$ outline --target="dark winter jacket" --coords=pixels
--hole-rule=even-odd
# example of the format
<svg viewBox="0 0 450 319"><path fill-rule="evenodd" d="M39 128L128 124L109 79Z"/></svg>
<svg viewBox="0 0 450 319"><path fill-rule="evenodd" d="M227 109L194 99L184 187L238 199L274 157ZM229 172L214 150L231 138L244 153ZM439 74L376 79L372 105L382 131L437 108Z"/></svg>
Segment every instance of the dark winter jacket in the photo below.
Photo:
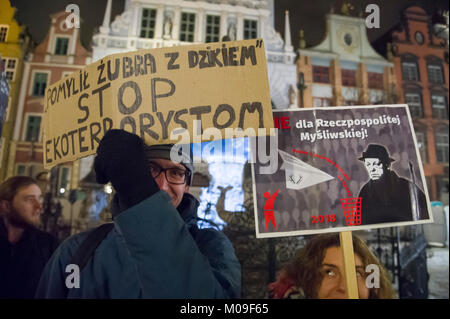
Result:
<svg viewBox="0 0 450 319"><path fill-rule="evenodd" d="M179 208L180 212L170 203L171 199L165 191L160 191L149 198L117 215L114 219L114 227L100 244L80 274L80 288L67 288L65 284L66 276L72 274L65 272L66 266L71 263L72 256L90 231L71 237L61 244L45 268L36 294L36 298L236 298L240 296L240 265L234 253L233 246L223 233L212 229L198 229L196 225L196 210L199 204L192 195L186 194Z"/></svg>
<svg viewBox="0 0 450 319"><path fill-rule="evenodd" d="M50 258L53 252L57 247L57 240L51 235L31 227L25 230L20 240L16 244L11 244L8 240L7 231L2 218L0 218L0 298L17 299L29 299L33 298L41 275L45 265Z"/></svg>
<svg viewBox="0 0 450 319"><path fill-rule="evenodd" d="M419 220L428 219L427 205L424 193L415 185L411 182L398 176L394 171L386 171L379 180L371 180L364 185L361 190L359 195L362 199L361 206L361 214L362 224L373 224L389 222L393 222L412 221L415 214Z"/></svg>

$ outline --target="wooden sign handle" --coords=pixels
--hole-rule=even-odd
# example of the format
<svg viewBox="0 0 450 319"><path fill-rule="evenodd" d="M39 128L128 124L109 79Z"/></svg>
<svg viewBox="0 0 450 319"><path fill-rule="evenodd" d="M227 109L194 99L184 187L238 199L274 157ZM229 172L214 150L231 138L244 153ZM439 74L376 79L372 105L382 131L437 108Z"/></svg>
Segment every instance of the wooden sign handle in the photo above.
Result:
<svg viewBox="0 0 450 319"><path fill-rule="evenodd" d="M354 252L353 246L352 235L351 231L340 232L340 244L342 248L344 264L345 272L345 276L347 291L348 299L359 299L356 272Z"/></svg>

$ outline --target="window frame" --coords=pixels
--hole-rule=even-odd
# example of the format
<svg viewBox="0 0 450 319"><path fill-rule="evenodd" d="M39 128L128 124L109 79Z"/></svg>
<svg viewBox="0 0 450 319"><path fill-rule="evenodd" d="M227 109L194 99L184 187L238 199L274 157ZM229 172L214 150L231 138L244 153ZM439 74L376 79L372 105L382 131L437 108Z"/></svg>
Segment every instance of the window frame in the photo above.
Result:
<svg viewBox="0 0 450 319"><path fill-rule="evenodd" d="M446 130L442 128L437 129L434 133L435 137L436 161L439 163L441 163L445 164L449 162L449 138L448 127L447 126ZM447 139L446 143L444 142L439 142L438 139L439 135L442 135L439 137L443 137ZM441 154L442 156L443 154L443 158L439 158Z"/></svg>
<svg viewBox="0 0 450 319"><path fill-rule="evenodd" d="M384 75L383 73L373 72L368 72L368 88L371 89L383 90L384 88Z"/></svg>
<svg viewBox="0 0 450 319"><path fill-rule="evenodd" d="M205 16L205 43L218 42L220 41L220 35L221 19L221 15L207 14ZM208 27L210 27L213 29L217 28L218 33L214 32L208 32ZM208 18L212 18L213 22L212 23L208 23ZM215 19L217 19L218 17L218 23L216 23ZM207 38L210 37L210 39ZM218 38L217 39L217 40L214 39Z"/></svg>
<svg viewBox="0 0 450 319"><path fill-rule="evenodd" d="M29 94L30 96L37 97L41 98L45 96L45 91L49 84L50 76L51 76L51 72L46 70L39 70L37 69L32 71L31 81L30 85ZM36 95L34 94L35 90L35 83L36 75L38 74L45 74L47 75L46 84L44 90L44 94L42 95Z"/></svg>
<svg viewBox="0 0 450 319"><path fill-rule="evenodd" d="M15 169L15 175L20 176L28 176L28 165L27 165L24 163L17 163ZM19 172L19 168L20 168L24 171L23 172Z"/></svg>
<svg viewBox="0 0 450 319"><path fill-rule="evenodd" d="M182 10L180 17L179 38L180 41L184 42L188 42L190 43L195 42L196 28L196 23L197 15L195 12L183 11ZM193 31L189 30L190 26L193 26ZM184 22L183 17L186 16L186 20ZM184 26L186 26L186 30L182 30ZM191 17L193 17L192 21L191 22ZM185 37L184 39L182 38Z"/></svg>
<svg viewBox="0 0 450 319"><path fill-rule="evenodd" d="M401 67L402 69L402 79L403 81L418 82L420 81L420 76L418 64L416 61L406 60L407 61L402 61ZM410 78L409 75L409 71L407 72L405 72L405 67L406 63L409 67L414 67L415 71L415 75L414 78ZM409 76L404 76L407 75Z"/></svg>
<svg viewBox="0 0 450 319"><path fill-rule="evenodd" d="M59 56L67 56L69 52L70 37L66 36L56 35L55 38L53 54ZM64 54L57 52L58 44L58 40L66 40L66 44L67 44L65 48L65 52Z"/></svg>
<svg viewBox="0 0 450 319"><path fill-rule="evenodd" d="M157 17L157 10L159 9L146 7L147 8L142 8L141 14L140 17L140 22L139 37L145 39L154 39L156 34L155 33L156 29ZM147 12L146 11L150 12L148 17L144 17L144 12ZM148 25L144 27L143 25L144 19L148 24ZM143 32L146 32L146 36L143 36ZM153 27L151 26L151 22L153 22ZM154 13L154 16L152 16L152 13Z"/></svg>
<svg viewBox="0 0 450 319"><path fill-rule="evenodd" d="M4 60L4 71L6 75L7 80L11 81L9 82L14 82L16 78L18 62L19 59L18 58L10 57L2 57L2 63ZM8 65L10 61L14 61L14 68L10 68ZM12 77L10 78L8 77L8 73L12 73Z"/></svg>
<svg viewBox="0 0 450 319"><path fill-rule="evenodd" d="M341 76L342 84L343 86L356 87L356 70L345 69L341 69Z"/></svg>
<svg viewBox="0 0 450 319"><path fill-rule="evenodd" d="M28 112L25 116L24 121L24 125L22 135L22 141L25 142L41 142L42 133L43 125L43 120L42 113L35 113ZM29 121L31 117L40 118L39 127L39 129L37 133L37 139L35 140L28 140L27 138L29 125Z"/></svg>
<svg viewBox="0 0 450 319"><path fill-rule="evenodd" d="M34 178L43 170L43 166L42 163L31 162L23 163L25 162L15 163L14 169L15 175L26 176L28 176ZM19 168L23 169L23 173L19 173Z"/></svg>
<svg viewBox="0 0 450 319"><path fill-rule="evenodd" d="M413 92L405 92L405 102L408 106L412 117L420 117L418 118L424 117L424 111L422 97L423 96L419 93ZM408 96L417 96L418 98L419 104L412 104L412 106L410 102L408 102ZM412 110L414 108L420 108L420 115L417 115L415 111L414 113Z"/></svg>
<svg viewBox="0 0 450 319"><path fill-rule="evenodd" d="M313 65L313 82L316 83L323 83L330 84L330 67Z"/></svg>
<svg viewBox="0 0 450 319"><path fill-rule="evenodd" d="M4 37L3 41L0 37L0 43L6 43L8 39L9 29L9 25L4 24L0 24L0 36L1 34L1 30L2 28L6 29L6 32L4 33Z"/></svg>
<svg viewBox="0 0 450 319"><path fill-rule="evenodd" d="M428 63L427 64L427 74L429 83L440 85L444 84L445 83L444 79L443 68L441 64L430 62ZM430 74L430 67L431 69L435 68L434 69L439 71L439 79L433 77L437 75L437 74L432 75L434 76L429 76L434 73L432 71Z"/></svg>
<svg viewBox="0 0 450 319"><path fill-rule="evenodd" d="M333 101L329 98L321 97L313 97L313 107L327 107L331 106L331 101ZM320 105L317 104L316 101L320 101ZM324 105L324 101L325 102L329 103L326 105Z"/></svg>
<svg viewBox="0 0 450 319"><path fill-rule="evenodd" d="M431 93L430 96L432 111L433 117L441 119L449 118L448 105L447 97L443 94ZM436 107L435 105L436 105L433 101L433 97L437 97L442 98L443 102L440 107Z"/></svg>
<svg viewBox="0 0 450 319"><path fill-rule="evenodd" d="M243 33L242 35L244 40L249 39L254 39L258 38L258 20L254 19L244 19L243 22ZM255 23L255 26L250 25L247 27L246 28L246 23L250 24Z"/></svg>

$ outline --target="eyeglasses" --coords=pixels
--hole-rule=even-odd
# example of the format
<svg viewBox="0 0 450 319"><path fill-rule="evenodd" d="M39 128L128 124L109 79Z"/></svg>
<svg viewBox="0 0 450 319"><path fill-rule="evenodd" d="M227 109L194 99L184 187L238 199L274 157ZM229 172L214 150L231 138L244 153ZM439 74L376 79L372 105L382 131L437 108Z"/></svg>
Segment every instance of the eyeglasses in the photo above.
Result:
<svg viewBox="0 0 450 319"><path fill-rule="evenodd" d="M178 185L185 184L187 180L190 176L190 172L189 171L174 167L164 169L164 168L153 162L150 162L149 164L151 176L156 179L161 173L162 172L164 172L165 176L166 179L169 183Z"/></svg>

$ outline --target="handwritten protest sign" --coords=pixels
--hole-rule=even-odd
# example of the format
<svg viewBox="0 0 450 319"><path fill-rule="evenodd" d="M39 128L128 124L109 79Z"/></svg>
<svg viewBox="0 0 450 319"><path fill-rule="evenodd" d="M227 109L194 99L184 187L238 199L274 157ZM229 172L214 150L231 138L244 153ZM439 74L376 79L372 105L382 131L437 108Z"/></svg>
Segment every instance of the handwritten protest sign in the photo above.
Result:
<svg viewBox="0 0 450 319"><path fill-rule="evenodd" d="M274 119L277 129L277 136L266 150L270 151L269 157L258 149L256 161L253 166L256 237L276 237L331 232L340 232L364 229L416 224L433 222L424 175L409 111L407 105L387 105L382 106L316 108L274 111Z"/></svg>
<svg viewBox="0 0 450 319"><path fill-rule="evenodd" d="M225 130L231 128L254 129L255 135L264 135L266 131L258 128L273 129L273 121L269 91L264 45L262 39L188 46L170 47L117 54L106 57L67 77L48 87L46 91L44 112L44 165L47 169L57 164L77 159L94 153L104 133L111 128L120 128L139 135L149 144L175 143L180 141L181 132L189 132L189 142L200 142L194 139L200 134L202 141L222 139L225 135ZM205 128L217 128L223 135L201 135ZM201 127L196 125L201 120Z"/></svg>

